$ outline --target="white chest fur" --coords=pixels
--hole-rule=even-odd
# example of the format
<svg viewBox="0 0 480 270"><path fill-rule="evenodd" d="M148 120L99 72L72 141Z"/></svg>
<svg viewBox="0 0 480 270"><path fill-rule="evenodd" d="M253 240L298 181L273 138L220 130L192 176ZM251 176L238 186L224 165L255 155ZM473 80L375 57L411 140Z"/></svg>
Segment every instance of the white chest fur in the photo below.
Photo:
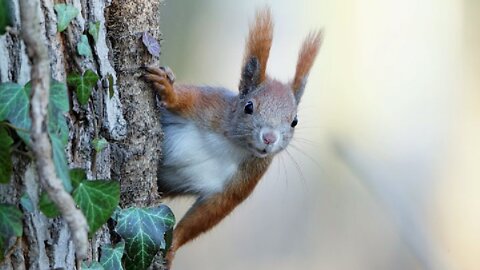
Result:
<svg viewBox="0 0 480 270"><path fill-rule="evenodd" d="M186 191L202 195L206 195L222 191L223 189L232 179L242 161L247 157L248 153L230 141L222 135L209 130L200 128L190 122L164 125L164 131L165 135L164 140L163 153L164 157L160 172L161 181L173 190Z"/></svg>

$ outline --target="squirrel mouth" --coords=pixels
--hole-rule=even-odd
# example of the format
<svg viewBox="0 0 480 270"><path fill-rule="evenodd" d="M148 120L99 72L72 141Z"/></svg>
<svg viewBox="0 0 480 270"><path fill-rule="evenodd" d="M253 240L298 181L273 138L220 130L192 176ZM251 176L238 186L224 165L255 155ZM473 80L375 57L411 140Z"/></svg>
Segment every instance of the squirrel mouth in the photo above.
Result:
<svg viewBox="0 0 480 270"><path fill-rule="evenodd" d="M252 144L251 145L249 142L248 147L254 156L261 158L264 158L270 155L272 153L266 149L268 148L266 148L260 149L256 147Z"/></svg>
<svg viewBox="0 0 480 270"><path fill-rule="evenodd" d="M265 151L267 150L259 151L257 150L255 154L257 157L264 158L268 156L268 152Z"/></svg>

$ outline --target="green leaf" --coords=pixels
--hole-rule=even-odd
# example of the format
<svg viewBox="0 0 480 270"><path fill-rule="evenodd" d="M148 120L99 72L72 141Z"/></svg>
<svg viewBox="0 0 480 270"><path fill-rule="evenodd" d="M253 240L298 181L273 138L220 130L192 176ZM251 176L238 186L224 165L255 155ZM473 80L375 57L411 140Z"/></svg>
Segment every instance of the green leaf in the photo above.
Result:
<svg viewBox="0 0 480 270"><path fill-rule="evenodd" d="M126 269L147 269L151 263L153 258L158 251L166 248L165 233L173 228L175 221L172 211L165 205L151 208L130 208L123 210L118 214L117 223L115 230L126 242Z"/></svg>
<svg viewBox="0 0 480 270"><path fill-rule="evenodd" d="M122 241L119 243L114 247L112 245L108 244L105 245L101 247L101 254L100 263L104 268L106 270L123 270L122 262L121 260L124 252L125 244L125 243L126 242Z"/></svg>
<svg viewBox="0 0 480 270"><path fill-rule="evenodd" d="M91 236L105 223L112 214L119 202L120 194L120 187L118 182L114 181L98 180L92 181L82 181L74 191L73 193L73 197L85 216L90 229L89 234Z"/></svg>
<svg viewBox="0 0 480 270"><path fill-rule="evenodd" d="M90 86L92 87L96 86L98 79L99 81L99 76L93 71L91 69L87 69L89 70L86 70L83 76L85 84Z"/></svg>
<svg viewBox="0 0 480 270"><path fill-rule="evenodd" d="M16 127L16 131L19 136L28 144L30 144L30 138L29 134L31 125L31 122L29 114L29 99L27 93L24 88L18 84L8 82L0 84L0 121L8 120L12 125Z"/></svg>
<svg viewBox="0 0 480 270"><path fill-rule="evenodd" d="M51 79L50 84L49 106L51 106L51 115L62 114L66 113L70 110L68 94L67 88L64 82L60 82L53 79Z"/></svg>
<svg viewBox="0 0 480 270"><path fill-rule="evenodd" d="M108 84L109 94L109 98L112 98L114 94L114 82L113 75L111 74L107 74Z"/></svg>
<svg viewBox="0 0 480 270"><path fill-rule="evenodd" d="M68 92L65 83L60 82L52 79L50 81L49 97L48 114L48 127L49 135L53 134L60 138L63 143L66 144L68 139L68 128L64 114L69 111L69 103ZM26 92L27 96L29 96L31 92L31 82L28 82L24 87L24 91ZM28 130L30 129L30 124ZM29 107L29 100L28 105Z"/></svg>
<svg viewBox="0 0 480 270"><path fill-rule="evenodd" d="M77 95L78 100L81 105L85 105L90 97L92 89L96 84L99 79L98 75L90 69L86 70L83 76L74 73L67 76L67 81L69 85L75 87Z"/></svg>
<svg viewBox="0 0 480 270"><path fill-rule="evenodd" d="M11 145L13 144L13 140L9 135L7 131L4 127L0 125L0 183L7 183L9 182L12 171L11 150Z"/></svg>
<svg viewBox="0 0 480 270"><path fill-rule="evenodd" d="M86 174L84 169L80 168L75 168L70 170L70 178L72 182L73 187L76 188L82 181L87 180Z"/></svg>
<svg viewBox="0 0 480 270"><path fill-rule="evenodd" d="M118 220L118 216L119 214L122 210L123 209L119 206L117 206L114 211L111 217L113 221L114 220L116 223Z"/></svg>
<svg viewBox="0 0 480 270"><path fill-rule="evenodd" d="M52 145L53 155L53 159L57 175L62 181L65 189L67 192L71 192L73 188L70 179L69 173L69 169L66 158L65 153L65 143L58 137L56 135L50 134L50 137Z"/></svg>
<svg viewBox="0 0 480 270"><path fill-rule="evenodd" d="M69 111L69 105L68 92L65 84L61 82L51 79L50 86L48 113L48 129L52 146L52 154L57 175L62 181L67 192L71 192L73 190L69 175L69 169L65 153L65 148L68 141L68 128L64 114Z"/></svg>
<svg viewBox="0 0 480 270"><path fill-rule="evenodd" d="M51 78L49 101L48 111L49 131L50 136L54 135L58 137L61 141L65 147L68 140L68 127L66 122L65 115L70 109L69 103L68 92L65 83L59 82Z"/></svg>
<svg viewBox="0 0 480 270"><path fill-rule="evenodd" d="M30 213L34 211L35 209L32 201L27 193L23 193L23 194L20 199L20 203L23 208L26 211Z"/></svg>
<svg viewBox="0 0 480 270"><path fill-rule="evenodd" d="M72 188L69 176L68 164L65 155L65 147L68 140L68 128L64 114L69 111L69 102L67 90L65 84L52 79L50 81L48 115L48 131L52 145L52 153L57 175L62 181L66 190L71 193ZM24 86L24 91L28 96L31 91L31 81ZM27 112L27 117L29 122L28 131L30 128L30 119ZM27 107L29 106L29 102L27 98ZM16 132L20 135L19 131Z"/></svg>
<svg viewBox="0 0 480 270"><path fill-rule="evenodd" d="M69 101L65 84L52 79L50 86L50 90L48 112L48 130L52 144L53 152L53 157L57 174L63 182L66 189L69 193L72 189L68 173L68 167L64 151L68 138L68 128L65 118L64 113L69 110ZM29 145L30 141L29 130L30 132L31 122L29 114L29 100L28 96L31 91L31 83L29 82L23 87L17 84L11 83L4 83L0 84L0 104L4 104L0 108L0 121L7 120L15 126L17 134Z"/></svg>
<svg viewBox="0 0 480 270"><path fill-rule="evenodd" d="M0 121L7 120L16 128L16 132L24 141L28 146L30 143L30 136L31 120L29 114L29 95L31 91L31 82L27 83L24 87L14 83L7 82L0 84L0 108ZM49 133L57 133L62 140L66 143L68 136L68 128L63 114L69 110L69 101L65 84L52 79L50 86L50 91L48 112L49 124Z"/></svg>
<svg viewBox="0 0 480 270"><path fill-rule="evenodd" d="M95 43L96 44L98 40L100 27L100 22L96 21L98 22L89 22L88 32L92 37L94 39Z"/></svg>
<svg viewBox="0 0 480 270"><path fill-rule="evenodd" d="M18 236L16 237L22 236L23 230L22 219L23 215L21 211L16 207L12 205L4 204L0 204L0 235L5 236L5 235L14 236Z"/></svg>
<svg viewBox="0 0 480 270"><path fill-rule="evenodd" d="M38 205L40 210L46 217L50 218L54 218L60 215L61 214L57 207L52 200L51 200L46 192L42 192L40 196Z"/></svg>
<svg viewBox="0 0 480 270"><path fill-rule="evenodd" d="M5 250L9 248L5 245L7 245L11 237L18 237L22 236L23 232L22 218L23 216L21 211L16 207L12 205L4 204L0 204L0 260L2 260L4 256Z"/></svg>
<svg viewBox="0 0 480 270"><path fill-rule="evenodd" d="M94 261L89 265L88 266L86 262L82 262L81 265L81 269L88 270L105 270L103 266L98 262Z"/></svg>
<svg viewBox="0 0 480 270"><path fill-rule="evenodd" d="M99 138L95 138L92 142L92 144L96 152L100 152L108 145L108 141L105 138L101 137Z"/></svg>
<svg viewBox="0 0 480 270"><path fill-rule="evenodd" d="M92 52L89 44L88 39L86 35L82 35L80 40L77 45L77 50L79 55L87 57L91 57L92 56Z"/></svg>
<svg viewBox="0 0 480 270"><path fill-rule="evenodd" d="M165 232L165 241L166 243L165 248L162 248L162 254L165 256L170 248L172 244L173 238L173 228L171 228L171 229Z"/></svg>
<svg viewBox="0 0 480 270"><path fill-rule="evenodd" d="M7 26L11 26L13 25L11 13L10 2L9 0L0 0L0 35L2 35L6 33L6 28Z"/></svg>
<svg viewBox="0 0 480 270"><path fill-rule="evenodd" d="M79 10L72 5L70 4L55 4L54 8L57 14L57 31L60 32L64 31L67 27L70 22L79 14Z"/></svg>

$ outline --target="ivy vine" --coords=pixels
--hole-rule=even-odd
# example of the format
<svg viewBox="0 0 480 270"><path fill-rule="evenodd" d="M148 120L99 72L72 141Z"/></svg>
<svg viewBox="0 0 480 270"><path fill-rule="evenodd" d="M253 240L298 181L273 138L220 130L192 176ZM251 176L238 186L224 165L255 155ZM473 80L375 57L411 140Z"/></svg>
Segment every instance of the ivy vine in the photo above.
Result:
<svg viewBox="0 0 480 270"><path fill-rule="evenodd" d="M155 255L160 251L166 252L169 247L171 234L175 221L172 211L165 205L146 208L119 208L120 186L118 181L105 179L89 179L82 168L69 169L65 153L69 132L65 116L70 109L68 91L65 83L52 79L50 86L47 129L52 145L52 154L56 172L63 184L85 216L90 229L89 238L110 219L115 221L115 231L122 239L118 244L110 243L101 247L101 256L99 262L82 262L82 269L148 269ZM8 184L13 174L12 152L23 144L28 151L31 142L30 133L31 121L29 113L31 84L20 85L13 82L2 82L0 86L0 184ZM46 193L42 191L37 202L33 202L25 192L16 204L0 204L0 262L23 233L23 215L39 210L48 218L56 218L61 214ZM93 89L101 78L92 70L86 70L83 74L73 73L67 75L67 82L75 91L78 102L83 106L88 103ZM54 8L57 15L57 31L62 33L79 13L78 9L70 4L56 4ZM5 34L12 23L9 14L9 0L0 0L0 35ZM92 53L87 35L82 35L77 47L77 53L82 56L91 57ZM97 43L102 25L98 22L88 22L88 32L94 45ZM91 141L95 151L100 152L108 145L108 141L100 136ZM144 37L143 40L150 52L155 54L159 49L153 41ZM108 81L109 96L113 96L113 75L107 74L103 79ZM24 214L16 205L21 204Z"/></svg>

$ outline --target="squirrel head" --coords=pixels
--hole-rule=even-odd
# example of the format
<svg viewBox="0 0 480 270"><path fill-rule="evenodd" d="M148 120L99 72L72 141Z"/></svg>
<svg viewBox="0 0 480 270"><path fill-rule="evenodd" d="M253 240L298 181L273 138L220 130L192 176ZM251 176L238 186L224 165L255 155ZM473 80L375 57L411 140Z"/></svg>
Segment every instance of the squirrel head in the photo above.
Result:
<svg viewBox="0 0 480 270"><path fill-rule="evenodd" d="M322 35L320 31L313 32L307 36L300 50L294 79L288 83L283 83L270 78L266 74L266 67L273 36L273 25L269 8L257 12L256 19L249 32L239 88L239 93L233 115L231 129L228 134L251 152L254 155L261 158L273 155L284 149L289 143L293 135L295 127L298 123L297 114L297 108L304 91L308 75L321 44Z"/></svg>

